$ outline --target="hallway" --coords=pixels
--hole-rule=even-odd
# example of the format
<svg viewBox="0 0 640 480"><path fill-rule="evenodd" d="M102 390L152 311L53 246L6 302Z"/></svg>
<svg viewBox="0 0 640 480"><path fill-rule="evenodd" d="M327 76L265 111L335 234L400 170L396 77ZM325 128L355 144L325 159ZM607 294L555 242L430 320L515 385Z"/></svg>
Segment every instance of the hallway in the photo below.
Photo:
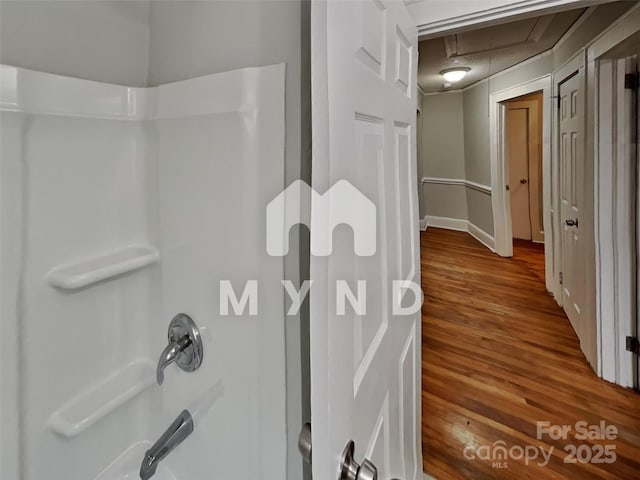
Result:
<svg viewBox="0 0 640 480"><path fill-rule="evenodd" d="M546 291L544 284L544 256L541 248L528 242L514 243L514 257L510 259L498 257L466 233L431 228L421 234L422 282L425 298L422 314L423 370L423 441L424 471L439 480L458 479L530 479L559 478L586 480L600 478L640 479L640 394L614 386L597 378L582 355L577 338L562 310ZM618 428L617 440L578 440L574 425L581 420L597 426L601 420ZM501 440L508 450L516 446L535 448L537 458L525 464L525 459L485 457L479 447L490 447ZM552 440L548 434L536 440L538 420L571 427L566 440ZM578 446L578 459L590 458L592 463L564 463L570 449ZM607 456L599 445L615 445L616 462L602 463ZM541 449L550 457L547 466L538 466L543 460Z"/></svg>

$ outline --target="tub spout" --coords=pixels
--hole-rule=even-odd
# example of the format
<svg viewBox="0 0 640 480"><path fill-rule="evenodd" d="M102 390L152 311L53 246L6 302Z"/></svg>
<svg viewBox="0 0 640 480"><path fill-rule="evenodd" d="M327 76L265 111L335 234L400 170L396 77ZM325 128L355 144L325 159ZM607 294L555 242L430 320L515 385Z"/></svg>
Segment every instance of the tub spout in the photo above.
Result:
<svg viewBox="0 0 640 480"><path fill-rule="evenodd" d="M180 414L152 447L146 453L140 468L140 480L149 480L156 472L158 464L193 432L194 428L192 416L188 410L183 410Z"/></svg>

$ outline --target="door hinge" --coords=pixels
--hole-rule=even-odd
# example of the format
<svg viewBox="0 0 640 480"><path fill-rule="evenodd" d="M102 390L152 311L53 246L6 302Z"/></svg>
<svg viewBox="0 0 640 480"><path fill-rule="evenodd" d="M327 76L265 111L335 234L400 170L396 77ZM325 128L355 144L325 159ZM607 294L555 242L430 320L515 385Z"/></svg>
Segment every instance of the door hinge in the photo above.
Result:
<svg viewBox="0 0 640 480"><path fill-rule="evenodd" d="M625 74L625 89L638 90L638 89L640 85L640 75L638 72L634 73Z"/></svg>
<svg viewBox="0 0 640 480"><path fill-rule="evenodd" d="M563 285L563 272L560 272L559 275L559 281L560 285Z"/></svg>
<svg viewBox="0 0 640 480"><path fill-rule="evenodd" d="M633 353L637 355L640 355L640 342L637 337L627 336L626 339L626 350Z"/></svg>

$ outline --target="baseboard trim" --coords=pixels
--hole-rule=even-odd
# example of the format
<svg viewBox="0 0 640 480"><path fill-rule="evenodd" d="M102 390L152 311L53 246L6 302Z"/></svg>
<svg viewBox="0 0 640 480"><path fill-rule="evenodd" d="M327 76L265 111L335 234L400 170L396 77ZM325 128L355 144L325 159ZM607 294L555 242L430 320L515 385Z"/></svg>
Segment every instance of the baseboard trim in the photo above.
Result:
<svg viewBox="0 0 640 480"><path fill-rule="evenodd" d="M425 230L429 227L441 228L451 230L467 232L490 250L495 253L495 241L494 237L467 220L463 219L457 219L448 217L426 216L421 221L421 230Z"/></svg>
<svg viewBox="0 0 640 480"><path fill-rule="evenodd" d="M495 241L494 237L490 235L486 232L475 225L469 222L468 227L468 232L476 239L483 244L493 252L495 252Z"/></svg>
<svg viewBox="0 0 640 480"><path fill-rule="evenodd" d="M427 227L433 227L446 229L460 231L468 231L469 221L462 219L457 219L448 217L426 216L425 218Z"/></svg>
<svg viewBox="0 0 640 480"><path fill-rule="evenodd" d="M436 478L428 474L423 472L423 474L424 480L436 480Z"/></svg>

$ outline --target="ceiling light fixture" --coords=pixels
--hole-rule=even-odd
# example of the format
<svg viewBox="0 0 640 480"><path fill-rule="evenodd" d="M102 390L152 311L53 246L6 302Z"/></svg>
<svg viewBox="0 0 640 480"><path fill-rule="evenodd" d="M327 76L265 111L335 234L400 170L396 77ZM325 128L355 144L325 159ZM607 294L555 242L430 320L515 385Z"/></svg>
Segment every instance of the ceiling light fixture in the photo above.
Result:
<svg viewBox="0 0 640 480"><path fill-rule="evenodd" d="M455 67L453 68L447 69L440 72L440 76L441 75L449 82L454 83L459 81L463 79L471 69L467 67Z"/></svg>

